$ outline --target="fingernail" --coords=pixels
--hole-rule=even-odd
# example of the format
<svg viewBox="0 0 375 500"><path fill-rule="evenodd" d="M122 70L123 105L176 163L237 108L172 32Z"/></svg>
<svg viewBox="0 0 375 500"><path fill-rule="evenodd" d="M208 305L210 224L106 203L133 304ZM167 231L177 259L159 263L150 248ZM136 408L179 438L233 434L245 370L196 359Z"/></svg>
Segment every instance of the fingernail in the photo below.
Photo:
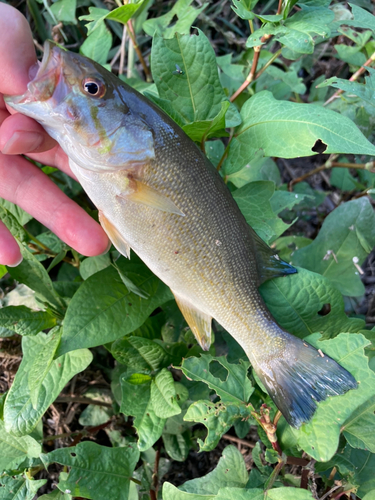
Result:
<svg viewBox="0 0 375 500"><path fill-rule="evenodd" d="M40 133L34 132L20 131L16 131L12 136L5 144L2 149L2 154L21 154L31 152L38 148L42 143L44 138Z"/></svg>
<svg viewBox="0 0 375 500"><path fill-rule="evenodd" d="M23 259L22 255L20 255L20 257L18 261L16 263L12 264L7 264L6 267L12 267L10 268L16 267L21 263Z"/></svg>

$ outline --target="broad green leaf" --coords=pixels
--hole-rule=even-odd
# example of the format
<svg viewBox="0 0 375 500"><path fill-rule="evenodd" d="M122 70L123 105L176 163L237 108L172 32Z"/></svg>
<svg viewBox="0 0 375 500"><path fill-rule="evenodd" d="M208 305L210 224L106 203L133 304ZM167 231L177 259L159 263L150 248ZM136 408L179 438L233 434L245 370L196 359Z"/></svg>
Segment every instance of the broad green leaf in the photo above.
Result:
<svg viewBox="0 0 375 500"><path fill-rule="evenodd" d="M59 0L52 4L50 8L56 19L65 23L70 23L77 24L77 21L75 15L77 0Z"/></svg>
<svg viewBox="0 0 375 500"><path fill-rule="evenodd" d="M248 475L242 454L233 446L227 446L224 450L216 468L211 472L202 477L185 482L179 489L186 492L202 495L208 495L217 494L220 488L225 487L240 487L244 488L248 480Z"/></svg>
<svg viewBox="0 0 375 500"><path fill-rule="evenodd" d="M157 416L154 411L151 400L151 381L146 380L140 384L139 381L131 383L131 378L127 373L120 378L122 397L120 411L126 415L130 415L135 417L133 424L137 431L138 435L138 447L140 451L148 450L161 436L165 422L165 419Z"/></svg>
<svg viewBox="0 0 375 500"><path fill-rule="evenodd" d="M258 181L252 182L237 190L232 194L235 200L249 225L253 228L264 241L270 243L278 237L292 225L283 222L273 210L270 201L275 192L275 184L270 181Z"/></svg>
<svg viewBox="0 0 375 500"><path fill-rule="evenodd" d="M191 357L183 360L182 367L182 371L188 379L199 381L206 383L210 388L214 390L224 404L240 404L247 403L254 389L253 388L250 381L247 376L247 372L250 364L241 360L239 364L232 364L228 362L224 356L215 358L208 354L204 354L199 357ZM210 364L219 363L224 369L225 376L224 381L220 378L212 374L211 369L214 366Z"/></svg>
<svg viewBox="0 0 375 500"><path fill-rule="evenodd" d="M185 432L180 434L171 434L163 432L162 438L165 450L172 460L183 462L187 459L191 446L190 431Z"/></svg>
<svg viewBox="0 0 375 500"><path fill-rule="evenodd" d="M161 418L168 418L181 413L181 409L177 402L177 396L174 384L172 373L164 367L156 376L151 385L151 402L156 415Z"/></svg>
<svg viewBox="0 0 375 500"><path fill-rule="evenodd" d="M354 81L347 80L333 77L326 80L318 85L318 89L319 88L330 86L340 89L351 94L355 94L356 95L368 103L372 106L375 106L375 71L372 67L367 67L366 70L370 72L370 76L365 77L365 84Z"/></svg>
<svg viewBox="0 0 375 500"><path fill-rule="evenodd" d="M295 252L292 258L293 264L302 266L312 271L317 272L330 279L333 285L345 295L352 296L361 296L364 292L364 287L360 279L359 271L355 264L361 265L375 244L375 216L372 206L366 196L343 204L342 204L327 216L317 237L312 244Z"/></svg>
<svg viewBox="0 0 375 500"><path fill-rule="evenodd" d="M224 167L220 170L226 180L232 182L238 189L249 183L257 181L272 181L276 185L281 184L280 172L275 162L271 158L265 157L259 152L261 154L257 155L244 166L241 170L237 170L236 166L232 164L235 170L232 174L228 163L224 163ZM222 152L219 159L220 159L223 153Z"/></svg>
<svg viewBox="0 0 375 500"><path fill-rule="evenodd" d="M94 257L89 257L81 262L79 270L82 277L85 280L94 274L108 267L111 263L110 258L108 253L106 254Z"/></svg>
<svg viewBox="0 0 375 500"><path fill-rule="evenodd" d="M46 337L47 337L43 347L39 352L29 370L28 379L28 385L33 409L37 409L39 393L45 378L49 371L52 365L56 351L60 341L62 333L62 329L60 327L56 327L49 332Z"/></svg>
<svg viewBox="0 0 375 500"><path fill-rule="evenodd" d="M22 476L0 476L0 500L33 500L39 488L43 486L47 481L46 479L38 480L30 480L26 477Z"/></svg>
<svg viewBox="0 0 375 500"><path fill-rule="evenodd" d="M217 497L213 494L199 494L187 492L182 491L170 483L168 482L164 482L163 487L163 500L212 500Z"/></svg>
<svg viewBox="0 0 375 500"><path fill-rule="evenodd" d="M111 349L112 355L121 363L130 367L135 370L156 370L168 366L170 363L170 358L161 345L149 339L135 336L130 336L132 337L117 340L112 344Z"/></svg>
<svg viewBox="0 0 375 500"><path fill-rule="evenodd" d="M342 427L342 431L349 444L354 448L359 448L367 450L375 454L375 435L374 431L375 427L375 396L373 396L364 403L353 412Z"/></svg>
<svg viewBox="0 0 375 500"><path fill-rule="evenodd" d="M330 460L336 451L339 441L340 430L356 409L362 405L375 394L375 373L368 366L368 360L364 353L364 348L369 342L360 334L343 333L334 339L319 343L319 333L308 338L309 342L334 359L351 373L359 383L357 389L349 391L343 396L331 397L319 404L315 413L311 420L297 431L298 441L299 446L311 456L317 460L322 462Z"/></svg>
<svg viewBox="0 0 375 500"><path fill-rule="evenodd" d="M151 56L151 69L161 99L169 101L177 115L177 120L181 126L197 122L214 120L222 111L222 101L227 102L227 98L221 86L219 78L215 55L212 47L206 36L198 29L198 36L182 35L176 32L172 39L165 39L158 35L154 36ZM240 118L238 114L233 123L226 123L227 127L238 125ZM182 73L176 73L176 67L180 68Z"/></svg>
<svg viewBox="0 0 375 500"><path fill-rule="evenodd" d="M22 226L23 226L29 222L33 217L18 206L2 198L0 198L0 205L3 207L15 217L18 223Z"/></svg>
<svg viewBox="0 0 375 500"><path fill-rule="evenodd" d="M72 496L69 494L61 492L60 490L56 488L56 489L51 492L47 494L41 495L43 496L38 497L38 500L72 500Z"/></svg>
<svg viewBox="0 0 375 500"><path fill-rule="evenodd" d="M307 9L304 5L303 9L298 12L288 19L282 24L271 22L266 24L260 29L251 34L246 43L246 47L254 47L262 44L261 38L265 35L273 35L275 40L279 41L283 45L284 45L294 52L306 54L312 54L314 50L315 40L318 35L323 38L328 38L330 34L329 24L333 21L334 17L333 12L326 8Z"/></svg>
<svg viewBox="0 0 375 500"><path fill-rule="evenodd" d="M162 35L166 38L172 38L177 33L189 34L192 25L198 15L209 5L205 2L198 10L191 6L193 0L177 0L169 11L165 14L156 18L149 19L143 23L142 28L149 36L153 37L155 34ZM176 15L178 21L172 26L168 28L169 25Z"/></svg>
<svg viewBox="0 0 375 500"><path fill-rule="evenodd" d="M125 447L110 448L91 442L83 442L74 447L57 449L47 454L42 454L41 458L46 467L54 462L71 467L67 480L60 480L58 486L61 491L69 492L74 496L78 496L95 500L101 500L105 498L115 498L119 500L128 500L129 484L140 454L134 444L129 444Z"/></svg>
<svg viewBox="0 0 375 500"><path fill-rule="evenodd" d="M42 447L35 439L30 436L16 437L6 432L4 423L0 418L0 471L17 469L24 463L25 469L27 466L27 459L37 458L42 451Z"/></svg>
<svg viewBox="0 0 375 500"><path fill-rule="evenodd" d="M91 352L85 349L80 349L54 360L44 378L38 394L36 409L33 408L30 391L28 387L28 381L29 373L35 363L37 363L40 356L49 340L46 334L41 333L33 337L23 337L22 341L23 353L23 358L5 402L4 411L4 420L6 431L16 436L22 436L29 433L33 430L44 413L50 405L55 400L66 384L73 376L86 368L92 360L92 356Z"/></svg>
<svg viewBox="0 0 375 500"><path fill-rule="evenodd" d="M95 29L101 29L104 19L113 20L125 24L130 20L137 11L142 4L144 0L141 0L136 3L129 3L110 11L106 9L94 7L89 7L89 15L80 16L78 20L86 20L91 22L86 24L87 32L89 37Z"/></svg>
<svg viewBox="0 0 375 500"><path fill-rule="evenodd" d="M333 168L331 171L330 184L344 191L351 191L359 187L359 184L355 178L350 173L349 169L343 168Z"/></svg>
<svg viewBox="0 0 375 500"><path fill-rule="evenodd" d="M36 292L37 297L42 301L46 301L59 312L64 311L65 307L63 299L58 295L53 286L53 284L47 272L43 266L31 253L28 249L21 244L20 249L24 260L16 267L12 268L7 268L12 277L18 281L23 283Z"/></svg>
<svg viewBox="0 0 375 500"><path fill-rule="evenodd" d="M354 17L354 20L349 20L345 22L345 25L371 29L375 33L375 17L371 13L364 9L353 3L349 3L352 13Z"/></svg>
<svg viewBox="0 0 375 500"><path fill-rule="evenodd" d="M279 324L289 332L301 338L318 331L323 332L325 338L333 337L343 331L350 332L357 332L364 327L363 319L355 318L348 318L345 312L344 302L341 293L332 285L331 281L320 275L298 267L298 273L283 278L270 280L261 285L260 292L271 313Z"/></svg>
<svg viewBox="0 0 375 500"><path fill-rule="evenodd" d="M193 141L200 142L207 139L207 138L224 136L228 134L224 130L226 125L225 124L225 115L230 105L229 101L222 101L221 104L221 109L217 115L211 120L207 120L197 121L196 122L187 124L182 127L184 131Z"/></svg>
<svg viewBox="0 0 375 500"><path fill-rule="evenodd" d="M204 442L199 437L197 441L200 447L200 451L211 451L216 447L223 434L225 434L236 421L249 417L250 413L244 405L228 404L223 404L222 402L214 403L210 401L197 401L190 406L183 420L204 424L207 428L208 432Z"/></svg>
<svg viewBox="0 0 375 500"><path fill-rule="evenodd" d="M108 29L103 21L99 22L97 27L86 39L83 43L80 48L80 53L85 56L89 58L102 65L106 64L108 57L109 50L111 49L112 43L112 34Z"/></svg>
<svg viewBox="0 0 375 500"><path fill-rule="evenodd" d="M270 198L271 207L275 214L279 214L286 209L290 210L296 205L302 202L306 197L312 198L307 195L289 192L290 191L277 190L279 191L275 191L271 199Z"/></svg>
<svg viewBox="0 0 375 500"><path fill-rule="evenodd" d="M257 3L259 1L257 0L233 0L233 5L231 6L233 10L239 17L243 19L250 20L254 19L255 15L252 11Z"/></svg>
<svg viewBox="0 0 375 500"><path fill-rule="evenodd" d="M311 492L303 489L299 489L291 487L285 487L287 488L280 487L282 488L275 488L267 491L267 499L272 500L314 500Z"/></svg>
<svg viewBox="0 0 375 500"><path fill-rule="evenodd" d="M144 299L128 291L117 272L112 266L102 270L88 278L80 287L69 304L64 323L64 330L58 354L82 347L91 347L110 342L127 334L139 328L151 313L158 307L172 298L170 290L143 264L122 259L116 263L125 275L139 288L148 294L148 298Z"/></svg>
<svg viewBox="0 0 375 500"><path fill-rule="evenodd" d="M56 325L56 318L52 316L46 311L34 311L24 306L8 306L0 309L0 326L13 331L21 335L35 335L41 331L52 327Z"/></svg>
<svg viewBox="0 0 375 500"><path fill-rule="evenodd" d="M337 52L339 59L345 62L359 67L365 64L367 57L361 51L361 47L355 46L350 47L344 44L338 44L334 46Z"/></svg>
<svg viewBox="0 0 375 500"><path fill-rule="evenodd" d="M0 219L10 231L17 240L22 243L22 242L26 241L27 237L26 233L24 229L20 223L15 215L10 211L4 207L2 203L0 205Z"/></svg>
<svg viewBox="0 0 375 500"><path fill-rule="evenodd" d="M266 90L256 94L243 105L241 112L243 123L236 129L235 136L231 143L228 156L224 168L229 169L233 172L240 170L253 158L258 150L262 150L264 156L273 156L287 158L310 156L315 153L313 149L316 143L320 144L325 153L346 153L375 155L375 147L362 134L351 120L340 114L317 105L279 101L275 100L272 94Z"/></svg>

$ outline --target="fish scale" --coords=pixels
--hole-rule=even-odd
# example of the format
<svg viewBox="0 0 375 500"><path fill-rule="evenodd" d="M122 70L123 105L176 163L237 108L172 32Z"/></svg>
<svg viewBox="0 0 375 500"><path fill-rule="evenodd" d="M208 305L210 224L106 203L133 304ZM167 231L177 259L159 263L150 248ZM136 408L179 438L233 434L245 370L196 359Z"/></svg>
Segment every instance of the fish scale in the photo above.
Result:
<svg viewBox="0 0 375 500"><path fill-rule="evenodd" d="M6 96L6 102L15 109L37 120L59 143L69 157L71 168L99 211L99 219L114 245L125 255L132 249L162 281L170 287L187 322L203 348L209 349L212 317L218 321L242 346L258 376L277 406L291 425L298 427L311 418L319 401L357 387L357 383L351 374L329 357L322 355L307 343L287 333L275 322L258 292L258 286L267 279L297 272L293 267L281 261L247 223L219 174L198 148L173 121L153 103L97 64L79 55L69 53L47 42L41 68L23 96ZM87 80L101 91L99 98L88 94L83 85Z"/></svg>

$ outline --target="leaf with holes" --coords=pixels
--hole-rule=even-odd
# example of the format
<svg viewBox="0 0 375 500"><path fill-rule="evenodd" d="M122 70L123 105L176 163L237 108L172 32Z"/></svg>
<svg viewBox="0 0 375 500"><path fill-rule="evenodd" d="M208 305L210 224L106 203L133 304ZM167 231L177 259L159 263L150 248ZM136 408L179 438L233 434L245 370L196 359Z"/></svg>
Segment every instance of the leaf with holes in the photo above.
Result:
<svg viewBox="0 0 375 500"><path fill-rule="evenodd" d="M361 318L348 318L345 312L344 302L341 294L329 280L320 275L298 267L298 273L268 281L262 284L259 290L270 311L278 323L289 332L301 338L318 331L323 333L325 338L331 338L343 331L350 332L357 332L366 326Z"/></svg>
<svg viewBox="0 0 375 500"><path fill-rule="evenodd" d="M57 449L47 454L42 454L41 458L46 468L53 463L57 463L71 467L69 474L65 480L60 480L57 487L62 491L69 491L74 497L78 496L95 500L101 500L105 498L115 498L119 500L128 500L129 486L131 478L140 455L139 451L133 443L129 443L125 447L111 448L99 445L92 442L83 442L74 447Z"/></svg>
<svg viewBox="0 0 375 500"><path fill-rule="evenodd" d="M199 357L191 357L183 360L182 367L182 371L188 379L204 382L221 398L222 403L227 404L246 404L248 401L254 389L250 381L247 376L247 372L250 364L242 360L237 364L232 364L228 362L224 356L215 358L208 354L204 354Z"/></svg>
<svg viewBox="0 0 375 500"><path fill-rule="evenodd" d="M282 101L277 101L269 91L263 91L256 94L245 103L241 110L242 124L236 129L224 167L232 172L239 171L254 158L257 151L261 150L265 156L272 156L284 158L291 158L305 156L310 156L318 151L326 153L346 153L375 155L375 147L367 140L356 126L349 118L317 105Z"/></svg>

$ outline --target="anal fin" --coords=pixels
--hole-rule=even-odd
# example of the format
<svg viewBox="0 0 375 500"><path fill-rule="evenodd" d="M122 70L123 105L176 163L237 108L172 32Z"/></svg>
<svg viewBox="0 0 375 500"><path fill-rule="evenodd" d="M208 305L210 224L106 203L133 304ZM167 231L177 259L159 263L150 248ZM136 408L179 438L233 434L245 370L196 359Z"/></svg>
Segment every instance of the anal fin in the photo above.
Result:
<svg viewBox="0 0 375 500"><path fill-rule="evenodd" d="M120 198L145 205L165 212L176 214L182 216L186 215L175 205L174 202L156 190L136 179L131 179L129 186L130 186L129 192L124 192L116 196Z"/></svg>
<svg viewBox="0 0 375 500"><path fill-rule="evenodd" d="M203 312L198 309L188 301L178 295L172 290L173 293L178 306L201 348L205 351L209 350L211 343L211 327L212 317Z"/></svg>
<svg viewBox="0 0 375 500"><path fill-rule="evenodd" d="M130 259L130 246L123 237L117 229L105 216L102 211L99 210L99 220L104 230L113 244L120 253L126 257Z"/></svg>

